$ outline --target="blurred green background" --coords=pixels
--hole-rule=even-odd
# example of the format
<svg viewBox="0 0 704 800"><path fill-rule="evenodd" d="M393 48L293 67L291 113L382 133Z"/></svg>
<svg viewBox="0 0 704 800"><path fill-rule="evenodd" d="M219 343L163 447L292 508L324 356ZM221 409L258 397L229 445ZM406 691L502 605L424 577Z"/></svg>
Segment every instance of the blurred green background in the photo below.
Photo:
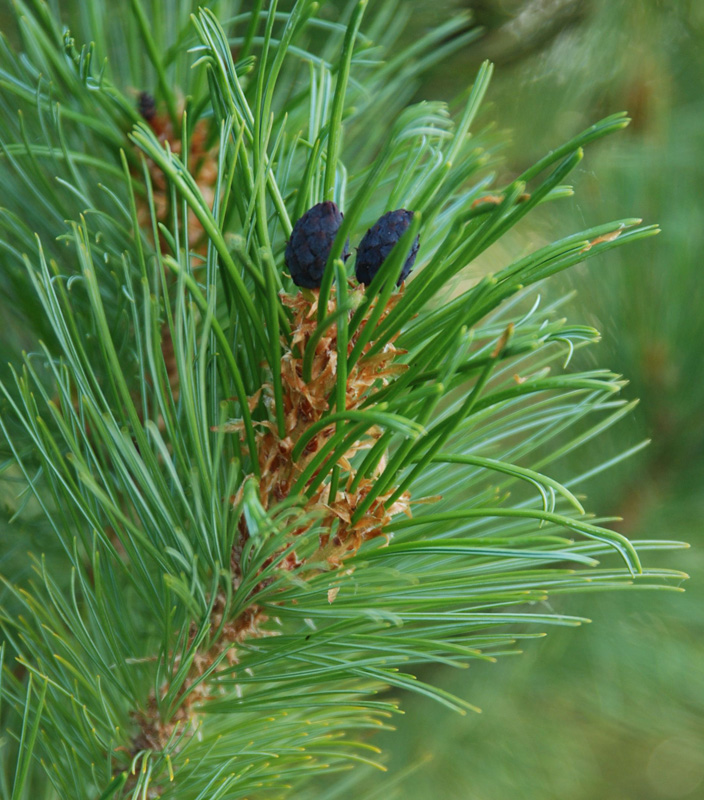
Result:
<svg viewBox="0 0 704 800"><path fill-rule="evenodd" d="M635 415L609 432L593 451L593 463L650 438L651 445L585 486L591 510L624 517L613 526L635 538L672 538L689 542L693 549L666 554L666 564L691 574L685 595L639 592L595 594L559 599L559 610L591 617L591 626L552 631L547 638L527 643L521 656L464 670L435 669L431 679L483 708L483 714L462 718L422 698L404 697L405 717L378 742L390 755L388 781L380 797L492 800L651 800L704 798L704 559L702 555L704 503L704 390L701 362L704 337L704 7L702 0L473 0L441 4L418 0L414 24L420 28L466 8L485 29L482 38L432 75L419 95L449 99L470 82L482 58L491 58L497 67L483 119L512 132L504 161L507 178L600 117L626 109L634 120L625 132L590 149L575 182L576 197L531 216L516 233L515 248L533 248L538 241L614 218L634 216L662 224L661 236L609 254L544 289L551 295L577 290L569 314L602 330L603 342L587 356L629 378L628 396L642 399ZM487 254L487 270L502 266L499 250Z"/></svg>

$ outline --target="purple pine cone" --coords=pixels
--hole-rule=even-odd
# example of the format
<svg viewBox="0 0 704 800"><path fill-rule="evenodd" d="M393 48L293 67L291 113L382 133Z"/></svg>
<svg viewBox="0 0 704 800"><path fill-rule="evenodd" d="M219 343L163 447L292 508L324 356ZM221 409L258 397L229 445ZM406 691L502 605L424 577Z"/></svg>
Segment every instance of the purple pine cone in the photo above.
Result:
<svg viewBox="0 0 704 800"><path fill-rule="evenodd" d="M137 103L137 107L140 114L146 121L150 121L156 116L156 100L148 91L142 91L139 95Z"/></svg>
<svg viewBox="0 0 704 800"><path fill-rule="evenodd" d="M361 284L369 285L396 244L408 228L413 217L413 212L405 209L400 209L385 213L365 234L357 250L355 270L357 279ZM397 281L397 287L407 278L415 261L419 245L419 237L416 237Z"/></svg>
<svg viewBox="0 0 704 800"><path fill-rule="evenodd" d="M300 287L309 288L316 288L320 287L325 266L337 233L342 221L343 216L334 202L326 201L313 206L295 223L284 253L286 266L295 284ZM349 239L343 247L341 258L345 261L349 256Z"/></svg>

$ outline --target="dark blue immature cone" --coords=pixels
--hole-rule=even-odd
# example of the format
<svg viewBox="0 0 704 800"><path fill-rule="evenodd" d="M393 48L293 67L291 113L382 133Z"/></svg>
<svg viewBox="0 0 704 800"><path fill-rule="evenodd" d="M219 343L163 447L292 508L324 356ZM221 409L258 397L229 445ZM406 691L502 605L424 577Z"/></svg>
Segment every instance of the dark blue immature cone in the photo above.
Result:
<svg viewBox="0 0 704 800"><path fill-rule="evenodd" d="M140 114L146 121L150 121L156 116L156 100L148 91L142 91L139 95L137 103L137 107Z"/></svg>
<svg viewBox="0 0 704 800"><path fill-rule="evenodd" d="M326 201L313 206L295 223L284 253L286 266L295 284L304 288L316 288L320 287L325 267L338 230L342 222L343 216L334 202ZM341 256L343 260L349 257L349 239L345 244Z"/></svg>
<svg viewBox="0 0 704 800"><path fill-rule="evenodd" d="M365 234L357 250L355 270L357 279L361 284L369 285L396 244L408 228L413 217L413 212L403 209L385 213ZM397 281L397 287L407 278L415 261L419 245L419 237L416 237Z"/></svg>

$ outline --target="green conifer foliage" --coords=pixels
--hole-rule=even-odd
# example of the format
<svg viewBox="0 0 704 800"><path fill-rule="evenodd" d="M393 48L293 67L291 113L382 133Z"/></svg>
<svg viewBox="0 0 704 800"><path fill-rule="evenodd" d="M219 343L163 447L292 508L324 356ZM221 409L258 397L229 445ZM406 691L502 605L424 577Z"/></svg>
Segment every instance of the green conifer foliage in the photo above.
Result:
<svg viewBox="0 0 704 800"><path fill-rule="evenodd" d="M153 0L14 3L18 40L2 39L0 58L1 295L11 331L2 387L3 476L14 522L4 519L2 623L2 792L9 797L255 798L292 796L322 775L377 761L372 732L390 725L399 708L388 687L411 689L463 712L472 706L413 677L414 665L492 660L549 625L578 625L582 619L558 614L544 601L562 593L638 585L677 590L682 574L643 566L638 551L671 547L669 541L630 542L583 509L579 476L561 475L559 460L629 413L620 378L607 370L569 371L571 353L599 339L596 330L563 320L557 303L543 308L535 284L591 256L658 232L635 218L612 221L561 238L485 276L472 263L538 204L570 196L565 180L590 143L627 125L622 113L598 122L503 186L491 172L501 142L474 122L493 70L485 63L457 104L408 103L424 70L476 36L461 17L411 43L402 41L402 4L354 2L340 12L303 0L288 7ZM319 289L299 291L284 269L284 251L293 226L308 207L333 200L344 213ZM368 287L355 283L353 258L341 259L348 235L354 247L381 214L400 207L414 211L412 221ZM418 235L420 246L411 279L397 289L397 279ZM599 557L616 551L623 566L599 565ZM16 543L31 531L33 556Z"/></svg>

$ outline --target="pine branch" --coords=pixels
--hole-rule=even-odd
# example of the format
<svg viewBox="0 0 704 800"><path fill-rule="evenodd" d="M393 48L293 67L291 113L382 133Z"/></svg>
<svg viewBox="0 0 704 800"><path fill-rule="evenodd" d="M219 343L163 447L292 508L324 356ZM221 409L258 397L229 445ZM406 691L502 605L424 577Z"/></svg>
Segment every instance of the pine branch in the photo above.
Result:
<svg viewBox="0 0 704 800"><path fill-rule="evenodd" d="M492 71L484 64L456 115L440 102L407 106L407 92L427 65L458 45L439 45L458 25L454 21L401 50L390 33L377 45L359 29L364 3L350 4L346 24L315 19L310 2L240 16L238 3L220 3L218 11L130 1L119 48L101 20L101 0L90 0L69 36L49 6L17 4L26 58L3 46L0 84L22 111L0 104L0 136L9 207L3 218L4 294L31 333L32 352L15 354L0 387L5 401L0 425L12 467L43 514L43 541L60 543L61 554L33 560L33 581L8 575L2 623L6 644L27 677L3 668L4 718L19 744L3 748L4 764L18 763L13 792L46 774L57 797L279 797L324 773L376 761L367 737L399 711L387 688L413 689L463 713L474 707L414 677L414 666L439 662L462 666L508 653L527 625L579 625L585 619L531 608L553 594L641 586L678 591L681 573L641 566L637 547L586 512L575 482L543 470L627 414L620 377L605 370L566 372L572 352L598 339L596 330L564 321L528 287L592 256L658 231L631 218L595 226L532 252L494 275L467 281L466 267L539 204L569 196L563 181L582 159L582 147L626 125L623 114L608 118L556 150L506 186L494 185L495 142L488 133L470 134ZM318 288L297 290L283 251L303 210L331 197L345 209ZM416 212L368 287L354 280L344 252L381 213L396 206ZM394 10L383 3L368 25L380 35ZM418 237L421 245L410 281L396 287ZM600 565L610 552L620 553L624 566ZM135 94L158 85L154 99Z"/></svg>

